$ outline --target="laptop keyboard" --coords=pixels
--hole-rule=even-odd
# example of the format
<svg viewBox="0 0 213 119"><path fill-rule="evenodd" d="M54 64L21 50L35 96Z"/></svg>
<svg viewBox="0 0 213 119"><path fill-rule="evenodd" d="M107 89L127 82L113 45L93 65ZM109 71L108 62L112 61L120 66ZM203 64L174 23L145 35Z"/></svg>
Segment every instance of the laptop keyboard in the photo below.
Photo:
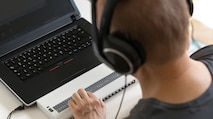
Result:
<svg viewBox="0 0 213 119"><path fill-rule="evenodd" d="M25 80L43 71L44 70L49 69L49 71L52 71L58 68L57 66L52 68L49 67L55 64L60 62L61 61L65 61L61 63L65 64L68 63L72 61L72 58L70 58L70 55L72 55L92 45L92 37L79 27L75 26L77 27L72 28L72 29L58 35L28 50L4 62L4 64L18 76L20 80Z"/></svg>

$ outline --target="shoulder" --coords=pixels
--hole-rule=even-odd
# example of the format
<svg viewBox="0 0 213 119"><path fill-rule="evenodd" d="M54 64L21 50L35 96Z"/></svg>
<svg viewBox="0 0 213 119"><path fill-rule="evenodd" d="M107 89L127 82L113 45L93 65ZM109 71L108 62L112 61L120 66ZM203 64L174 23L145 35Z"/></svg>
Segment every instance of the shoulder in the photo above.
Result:
<svg viewBox="0 0 213 119"><path fill-rule="evenodd" d="M179 104L173 104L162 102L158 100L153 98L147 99L143 99L139 100L138 104L131 110L130 115L126 118L124 119L212 119L213 102L212 98L212 94L213 84L210 89L205 93L203 95L196 99L185 103Z"/></svg>
<svg viewBox="0 0 213 119"><path fill-rule="evenodd" d="M124 119L155 119L156 117L152 115L157 115L159 119L159 117L162 117L163 118L165 113L161 110L164 108L163 104L162 106L160 101L153 98L150 98L146 99L140 99L133 109L131 110L130 115L126 118ZM158 113L159 111L163 113L160 114Z"/></svg>
<svg viewBox="0 0 213 119"><path fill-rule="evenodd" d="M144 99L140 99L133 109L131 111L129 116L124 119L145 119L145 118L144 115L145 117L144 112L144 104L143 106L144 102L142 100Z"/></svg>
<svg viewBox="0 0 213 119"><path fill-rule="evenodd" d="M190 57L196 60L201 60L207 58L212 58L213 56L213 45L209 45L207 46L206 46L200 49L191 55Z"/></svg>
<svg viewBox="0 0 213 119"><path fill-rule="evenodd" d="M200 49L191 55L190 57L195 60L203 62L209 69L212 73L213 75L213 45L209 45L207 46L206 46Z"/></svg>

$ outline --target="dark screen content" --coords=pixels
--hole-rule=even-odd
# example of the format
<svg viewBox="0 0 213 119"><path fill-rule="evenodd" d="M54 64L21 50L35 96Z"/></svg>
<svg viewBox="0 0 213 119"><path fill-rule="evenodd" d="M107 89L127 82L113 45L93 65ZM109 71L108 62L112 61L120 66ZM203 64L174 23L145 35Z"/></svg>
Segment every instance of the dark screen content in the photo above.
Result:
<svg viewBox="0 0 213 119"><path fill-rule="evenodd" d="M23 25L25 24L19 24L13 25L16 23L12 22L19 19L22 17L46 6L46 1L44 0L1 0L0 9L0 40L6 39L11 36L14 35L15 35L15 33L25 27L27 27ZM9 6L11 7L8 7ZM27 26L27 23L26 24Z"/></svg>
<svg viewBox="0 0 213 119"><path fill-rule="evenodd" d="M0 0L0 57L4 56L6 54L27 44L32 42L37 38L48 32L53 30L56 28L54 23L67 24L68 20L69 16L78 12L75 9L71 4L71 0Z"/></svg>

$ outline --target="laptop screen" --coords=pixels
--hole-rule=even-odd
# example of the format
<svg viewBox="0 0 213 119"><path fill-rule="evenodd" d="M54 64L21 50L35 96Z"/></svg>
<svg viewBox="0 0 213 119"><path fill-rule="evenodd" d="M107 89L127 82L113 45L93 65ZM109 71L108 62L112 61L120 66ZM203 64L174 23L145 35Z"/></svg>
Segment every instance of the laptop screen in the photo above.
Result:
<svg viewBox="0 0 213 119"><path fill-rule="evenodd" d="M0 50L0 56L1 56L5 53L10 51L11 50L21 46L21 45L31 41L28 41L32 39L31 37L30 39L20 38L20 37L24 36L29 33L31 33L32 34L28 36L32 36L36 34L32 33L37 29L36 33L39 35L42 35L37 32L39 32L43 30L38 31L38 29L49 23L50 23L64 16L68 16L70 14L74 12L76 12L74 7L71 4L70 0L1 0L0 3ZM33 36L35 37L39 37L37 36Z"/></svg>

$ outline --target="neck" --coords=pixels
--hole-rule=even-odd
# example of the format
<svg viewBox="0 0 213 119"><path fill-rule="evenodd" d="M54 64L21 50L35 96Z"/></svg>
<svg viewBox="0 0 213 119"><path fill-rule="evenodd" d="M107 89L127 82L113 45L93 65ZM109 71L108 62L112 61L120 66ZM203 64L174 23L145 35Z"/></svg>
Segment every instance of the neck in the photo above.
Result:
<svg viewBox="0 0 213 119"><path fill-rule="evenodd" d="M199 62L193 60L186 54L176 60L163 65L154 65L156 66L146 64L143 66L136 72L135 77L139 79L140 84L142 88L143 96L143 98L156 98L163 101L167 102L176 103L184 102L192 99L198 96L206 90L210 84L211 80L211 77L209 72L205 66L205 65Z"/></svg>

